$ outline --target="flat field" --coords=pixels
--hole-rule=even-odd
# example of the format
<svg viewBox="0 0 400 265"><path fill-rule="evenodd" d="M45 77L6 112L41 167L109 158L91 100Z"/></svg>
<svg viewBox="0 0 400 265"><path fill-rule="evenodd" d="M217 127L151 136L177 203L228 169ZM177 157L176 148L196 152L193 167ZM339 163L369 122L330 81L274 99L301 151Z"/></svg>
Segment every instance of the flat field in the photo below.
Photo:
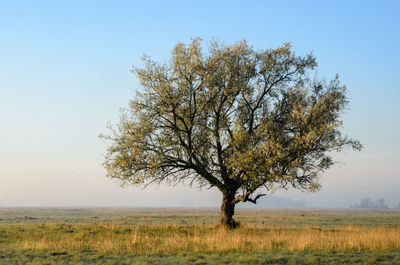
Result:
<svg viewBox="0 0 400 265"><path fill-rule="evenodd" d="M236 210L236 219L242 224L237 230L227 230L217 226L220 212L215 208L184 209L180 208L156 209L126 209L98 208L94 209L50 208L2 208L0 212L0 264L400 264L400 211L315 210L292 210L240 209Z"/></svg>

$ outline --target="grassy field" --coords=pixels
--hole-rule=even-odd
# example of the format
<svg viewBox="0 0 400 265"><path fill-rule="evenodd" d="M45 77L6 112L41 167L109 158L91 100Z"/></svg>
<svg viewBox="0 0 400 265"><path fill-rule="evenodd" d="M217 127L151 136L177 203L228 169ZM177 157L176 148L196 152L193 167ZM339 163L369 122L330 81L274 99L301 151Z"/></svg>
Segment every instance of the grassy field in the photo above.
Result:
<svg viewBox="0 0 400 265"><path fill-rule="evenodd" d="M221 228L215 225L218 221L218 209L20 209L0 209L0 264L233 264L400 264L400 211L308 210L275 210L241 209L237 210L237 218L241 223L240 228L232 231Z"/></svg>

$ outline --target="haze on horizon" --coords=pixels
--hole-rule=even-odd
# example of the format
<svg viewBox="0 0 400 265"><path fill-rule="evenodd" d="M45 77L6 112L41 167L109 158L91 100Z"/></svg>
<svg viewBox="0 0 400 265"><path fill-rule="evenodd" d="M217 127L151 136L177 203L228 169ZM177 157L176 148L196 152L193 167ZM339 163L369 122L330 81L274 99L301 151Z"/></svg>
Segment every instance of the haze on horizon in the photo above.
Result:
<svg viewBox="0 0 400 265"><path fill-rule="evenodd" d="M106 178L102 163L106 145L97 137L101 133L107 134L107 122L116 123L119 119L119 109L126 107L139 87L137 78L129 72L133 64L139 66L141 55L146 54L157 60L168 60L171 50L176 42L188 42L197 35L205 41L217 38L229 44L244 38L257 49L274 48L285 42L291 42L296 53L303 54L312 51L317 58L319 76L329 79L338 73L342 82L349 88L350 108L344 115L344 133L361 141L365 148L361 152L347 151L334 156L339 163L322 176L322 190L316 193L302 193L294 190L278 191L272 195L286 199L304 202L307 207L328 207L345 208L365 197L375 200L381 197L392 207L400 203L400 162L400 142L398 138L400 109L400 89L398 80L400 55L400 20L398 16L400 5L398 1L338 1L327 3L317 1L287 2L257 1L247 5L241 1L204 1L200 3L152 1L119 1L109 2L87 1L50 2L42 1L5 2L0 9L0 123L0 207L28 206L43 207L61 206L88 207L92 206L153 207L192 206L219 207L221 195L216 191L181 185L174 187L163 185L144 189L129 187L122 189L117 182Z"/></svg>

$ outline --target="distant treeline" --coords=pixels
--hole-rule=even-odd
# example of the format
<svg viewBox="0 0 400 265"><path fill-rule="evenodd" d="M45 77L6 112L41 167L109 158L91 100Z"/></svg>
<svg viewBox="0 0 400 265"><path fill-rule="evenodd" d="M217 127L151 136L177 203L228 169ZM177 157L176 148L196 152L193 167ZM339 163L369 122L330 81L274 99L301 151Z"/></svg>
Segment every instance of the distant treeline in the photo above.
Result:
<svg viewBox="0 0 400 265"><path fill-rule="evenodd" d="M384 198L380 198L374 202L369 198L362 198L359 204L355 204L350 206L350 208L355 209L400 209L400 201L397 207L390 208L385 202Z"/></svg>

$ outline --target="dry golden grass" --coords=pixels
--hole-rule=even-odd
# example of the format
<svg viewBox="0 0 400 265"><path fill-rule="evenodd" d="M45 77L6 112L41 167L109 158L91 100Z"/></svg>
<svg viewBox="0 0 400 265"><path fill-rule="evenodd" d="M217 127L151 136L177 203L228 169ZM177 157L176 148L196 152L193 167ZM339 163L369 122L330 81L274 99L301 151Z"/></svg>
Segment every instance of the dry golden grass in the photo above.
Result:
<svg viewBox="0 0 400 265"><path fill-rule="evenodd" d="M3 250L8 251L14 250L49 251L94 251L100 253L133 253L138 254L196 252L222 252L237 251L244 252L282 250L287 251L300 251L304 250L323 251L395 251L400 250L400 227L396 226L390 227L383 227L379 226L373 227L349 225L332 227L290 226L266 225L245 225L235 230L228 230L211 225L171 225L167 224L153 225L133 225L117 223L79 224L70 224L50 223L41 225L35 224L9 224L0 226L0 237Z"/></svg>

